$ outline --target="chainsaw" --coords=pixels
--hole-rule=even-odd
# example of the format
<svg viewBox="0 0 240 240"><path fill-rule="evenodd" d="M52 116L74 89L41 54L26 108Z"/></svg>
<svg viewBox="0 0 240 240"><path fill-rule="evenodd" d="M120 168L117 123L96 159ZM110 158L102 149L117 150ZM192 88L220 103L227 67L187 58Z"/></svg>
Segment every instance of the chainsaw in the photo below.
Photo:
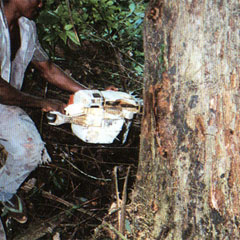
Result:
<svg viewBox="0 0 240 240"><path fill-rule="evenodd" d="M53 111L47 114L48 123L52 125L59 125L67 123L71 123L72 132L79 138L86 143L103 144L111 144L118 135L122 132L122 144L126 141L130 126L135 114L140 113L142 102L130 94L123 92L106 90L108 91L90 90L78 90L75 94L71 95L67 106L65 109L65 114L61 114L60 112Z"/></svg>

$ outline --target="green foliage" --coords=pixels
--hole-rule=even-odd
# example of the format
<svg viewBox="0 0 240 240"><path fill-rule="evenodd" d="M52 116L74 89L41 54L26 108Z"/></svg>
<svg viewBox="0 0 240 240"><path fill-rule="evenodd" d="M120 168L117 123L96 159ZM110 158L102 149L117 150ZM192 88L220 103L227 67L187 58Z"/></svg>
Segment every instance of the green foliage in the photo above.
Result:
<svg viewBox="0 0 240 240"><path fill-rule="evenodd" d="M43 43L53 47L57 44L61 43L66 45L70 39L75 44L81 47L83 41L86 40L102 44L121 54L125 67L130 75L135 78L142 77L143 69L143 63L144 59L142 43L142 25L144 17L145 5L143 1L135 0L79 0L59 0L57 1L51 0L46 1L45 6L38 19L39 33ZM110 75L112 79L116 79L116 71Z"/></svg>

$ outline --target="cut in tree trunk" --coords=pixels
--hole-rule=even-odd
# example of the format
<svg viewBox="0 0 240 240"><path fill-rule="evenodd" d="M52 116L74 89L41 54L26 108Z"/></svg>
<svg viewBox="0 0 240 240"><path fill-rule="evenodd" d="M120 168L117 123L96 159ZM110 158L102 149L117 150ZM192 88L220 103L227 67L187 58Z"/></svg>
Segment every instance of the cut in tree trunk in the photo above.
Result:
<svg viewBox="0 0 240 240"><path fill-rule="evenodd" d="M240 239L239 219L240 215L240 110L240 60L239 56L240 48L239 30L240 26L240 0L194 1L171 0L155 1L151 0L146 14L144 39L145 57L145 81L144 100L145 106L142 124L140 159L133 200L136 207L135 227L136 239Z"/></svg>

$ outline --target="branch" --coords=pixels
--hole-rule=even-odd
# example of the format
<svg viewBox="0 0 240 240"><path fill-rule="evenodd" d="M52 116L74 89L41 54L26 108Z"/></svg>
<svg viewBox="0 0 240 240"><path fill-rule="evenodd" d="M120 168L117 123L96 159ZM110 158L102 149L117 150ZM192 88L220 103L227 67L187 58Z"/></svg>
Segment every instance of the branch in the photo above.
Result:
<svg viewBox="0 0 240 240"><path fill-rule="evenodd" d="M119 231L123 234L124 234L125 228L125 212L126 208L127 194L127 186L128 178L130 170L130 166L129 165L126 176L124 183L122 195L121 211L120 226Z"/></svg>
<svg viewBox="0 0 240 240"><path fill-rule="evenodd" d="M66 0L66 4L68 9L69 15L70 20L73 26L73 30L77 39L77 40L79 43L80 44L81 44L79 35L77 30L76 29L75 24L73 20L71 9L70 5L69 0Z"/></svg>

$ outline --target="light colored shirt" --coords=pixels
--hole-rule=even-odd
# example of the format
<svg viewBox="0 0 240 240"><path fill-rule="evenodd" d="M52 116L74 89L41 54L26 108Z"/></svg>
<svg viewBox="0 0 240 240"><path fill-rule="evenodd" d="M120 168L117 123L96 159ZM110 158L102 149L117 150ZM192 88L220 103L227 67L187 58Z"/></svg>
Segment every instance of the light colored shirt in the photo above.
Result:
<svg viewBox="0 0 240 240"><path fill-rule="evenodd" d="M24 17L19 18L18 23L19 23L21 43L20 48L19 48L13 61L11 61L11 48L10 35L8 26L6 18L3 10L4 8L2 0L1 0L0 13L0 68L1 78L10 83L14 87L20 90L22 86L23 81L25 72L27 67L31 61L47 61L48 57L46 53L42 48L38 40L37 32L36 30L36 26L34 22Z"/></svg>

